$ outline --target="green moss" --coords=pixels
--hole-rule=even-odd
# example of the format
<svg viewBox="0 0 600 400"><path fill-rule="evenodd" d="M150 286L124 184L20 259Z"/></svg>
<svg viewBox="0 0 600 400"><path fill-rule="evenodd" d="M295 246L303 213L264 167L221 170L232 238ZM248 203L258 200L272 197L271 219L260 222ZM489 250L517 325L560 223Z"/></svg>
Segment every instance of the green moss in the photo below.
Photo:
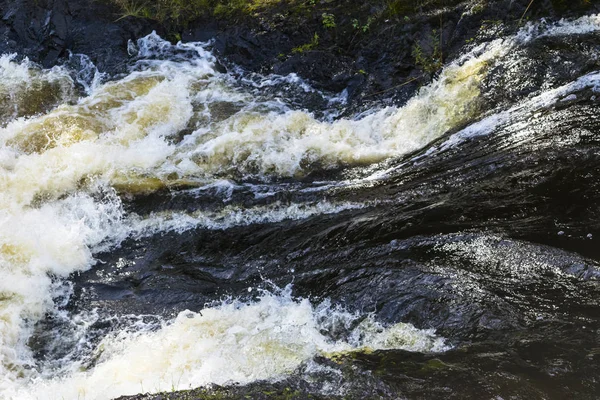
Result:
<svg viewBox="0 0 600 400"><path fill-rule="evenodd" d="M293 48L292 51L294 53L303 53L312 50L318 46L319 42L319 37L317 33L315 33L310 43L307 43L297 47Z"/></svg>
<svg viewBox="0 0 600 400"><path fill-rule="evenodd" d="M484 11L485 9L486 3L482 1L477 3L471 8L471 12L475 14L478 14Z"/></svg>
<svg viewBox="0 0 600 400"><path fill-rule="evenodd" d="M449 367L447 364L436 358L437 359L432 359L426 362L422 367L420 371L422 373L429 374L433 372L441 370L446 369Z"/></svg>
<svg viewBox="0 0 600 400"><path fill-rule="evenodd" d="M442 50L441 37L437 30L433 30L425 42L425 48L420 43L416 43L413 47L412 54L415 60L415 65L425 73L431 75L438 71L443 65L443 55Z"/></svg>
<svg viewBox="0 0 600 400"><path fill-rule="evenodd" d="M335 17L333 14L327 13L323 13L322 16L322 21L323 27L327 29L334 28L336 27Z"/></svg>
<svg viewBox="0 0 600 400"><path fill-rule="evenodd" d="M122 13L121 18L128 17L133 17L151 19L163 23L167 22L176 24L181 26L185 26L193 20L203 16L213 16L227 18L237 15L247 15L268 7L278 4L281 0L107 0L118 6Z"/></svg>
<svg viewBox="0 0 600 400"><path fill-rule="evenodd" d="M361 32L365 33L370 29L371 25L374 21L374 18L370 16L371 17L368 17L366 22L363 26L358 19L352 19L352 27L356 30L363 31Z"/></svg>
<svg viewBox="0 0 600 400"><path fill-rule="evenodd" d="M386 9L387 16L405 16L428 11L445 7L451 7L461 2L461 0L387 0Z"/></svg>
<svg viewBox="0 0 600 400"><path fill-rule="evenodd" d="M427 52L422 48L420 44L415 44L413 48L412 54L415 60L415 65L424 72L428 74L432 74L439 70L442 66L442 62L439 54L439 50L435 48L431 51Z"/></svg>

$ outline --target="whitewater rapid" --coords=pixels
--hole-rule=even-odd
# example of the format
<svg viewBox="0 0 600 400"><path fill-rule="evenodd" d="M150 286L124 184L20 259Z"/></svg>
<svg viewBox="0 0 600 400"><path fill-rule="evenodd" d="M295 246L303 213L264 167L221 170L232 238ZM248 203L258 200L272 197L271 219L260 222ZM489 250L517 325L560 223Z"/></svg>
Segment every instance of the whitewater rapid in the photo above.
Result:
<svg viewBox="0 0 600 400"><path fill-rule="evenodd" d="M480 85L490 67L523 43L542 37L581 34L600 30L600 17L594 16L551 24L528 25L514 37L499 39L477 46L447 66L431 84L424 87L402 107L377 110L360 119L320 120L307 111L295 110L278 98L257 98L230 74L218 71L208 43L170 44L153 34L130 45L138 58L127 75L112 81L93 79L82 94L75 76L65 66L45 70L9 54L0 57L0 96L11 100L0 108L0 383L0 396L13 399L56 398L109 399L123 394L188 388L204 385L281 378L315 356L355 350L399 348L412 351L440 352L449 346L432 331L405 324L382 326L371 313L356 328L349 327L359 316L327 303L314 305L307 299L293 299L289 288L261 294L255 302L224 301L203 310L183 311L175 319L152 324L138 323L109 335L81 360L78 353L66 355L60 367L37 360L28 344L38 320L57 311L57 300L69 297L68 276L94 266L94 254L116 247L125 239L194 228L225 229L235 226L303 218L371 206L367 203L320 201L287 204L278 202L247 208L224 201L222 209L187 212L168 211L139 215L126 211L122 200L131 196L181 188L224 187L249 179L267 184L282 179L301 178L319 170L368 165L422 149L446 133L457 130L441 147L492 131L490 127L547 106L581 87L598 88L598 74L586 75L571 84L526 101L508 111L485 114L480 107ZM324 333L335 323L348 324L348 336L335 340ZM94 310L77 316L79 338L95 318ZM313 90L295 77L264 77L264 82L275 80ZM379 170L374 177L382 180L386 175Z"/></svg>

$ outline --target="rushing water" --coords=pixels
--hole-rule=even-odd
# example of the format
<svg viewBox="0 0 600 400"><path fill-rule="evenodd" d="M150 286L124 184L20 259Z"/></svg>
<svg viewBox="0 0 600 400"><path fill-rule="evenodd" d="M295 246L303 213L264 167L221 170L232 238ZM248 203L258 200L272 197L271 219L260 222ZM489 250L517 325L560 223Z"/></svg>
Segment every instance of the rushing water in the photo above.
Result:
<svg viewBox="0 0 600 400"><path fill-rule="evenodd" d="M344 94L320 93L295 76L258 76L233 68L225 73L210 51L210 43L170 44L153 34L129 45L132 58L129 74L117 77L102 76L79 54L79 71L60 66L46 71L8 54L0 57L0 373L0 397L19 399L108 399L129 394L264 381L311 382L308 390L324 396L376 397L477 398L591 398L600 393L600 312L596 237L600 237L598 115L600 83L600 17L592 16L573 21L531 24L512 37L500 38L470 47L402 107L373 110L346 120L337 117L346 104ZM307 93L329 105L316 115L303 109ZM467 388L455 383L467 379L473 383Z"/></svg>

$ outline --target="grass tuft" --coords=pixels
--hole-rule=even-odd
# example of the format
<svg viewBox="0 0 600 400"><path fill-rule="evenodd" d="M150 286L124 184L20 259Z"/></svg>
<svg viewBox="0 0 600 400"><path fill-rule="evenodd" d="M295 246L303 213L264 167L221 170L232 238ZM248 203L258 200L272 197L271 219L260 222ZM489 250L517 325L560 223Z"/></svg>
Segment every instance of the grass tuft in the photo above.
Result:
<svg viewBox="0 0 600 400"><path fill-rule="evenodd" d="M227 18L238 15L250 14L271 6L278 4L282 0L107 0L121 9L121 15L119 19L130 17L142 18L154 20L163 23L173 23L181 26L185 26L195 19L208 16L223 17Z"/></svg>

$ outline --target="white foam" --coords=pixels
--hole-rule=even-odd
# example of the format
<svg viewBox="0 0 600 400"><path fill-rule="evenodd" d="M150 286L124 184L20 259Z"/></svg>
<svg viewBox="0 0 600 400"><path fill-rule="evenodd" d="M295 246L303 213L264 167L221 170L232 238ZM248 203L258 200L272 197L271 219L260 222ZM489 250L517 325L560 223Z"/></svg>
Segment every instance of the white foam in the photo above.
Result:
<svg viewBox="0 0 600 400"><path fill-rule="evenodd" d="M0 105L0 126L13 119L20 114L29 114L33 109L31 104L44 104L49 107L71 99L74 94L74 85L66 69L58 67L46 70L40 69L26 58L20 62L15 62L16 54L0 55L0 97L2 101Z"/></svg>
<svg viewBox="0 0 600 400"><path fill-rule="evenodd" d="M118 199L109 195L99 201L87 195L75 195L62 200L45 204L38 208L27 208L15 212L6 209L0 210L0 290L0 322L0 393L13 386L18 377L29 376L32 372L27 366L35 364L26 343L32 332L33 324L44 316L45 312L53 307L54 287L52 277L65 278L71 273L86 267L92 262L92 254L91 249L102 244L109 235L116 233L113 228L117 226L120 218Z"/></svg>
<svg viewBox="0 0 600 400"><path fill-rule="evenodd" d="M26 344L34 325L53 305L53 290L52 277L65 278L73 272L87 268L93 261L92 253L120 241L129 233L122 224L123 212L119 198L109 185L126 185L156 168L172 153L172 147L165 138L184 128L192 113L191 101L183 88L197 77L207 75L200 62L193 65L176 65L167 63L146 71L133 73L120 81L99 85L92 94L75 105L63 105L45 115L29 119L21 118L0 129L0 294L2 301L0 307L0 392L11 389L19 377L30 376L34 372L28 367L35 363ZM11 59L2 59L12 70L13 80L30 78L31 70L26 63L17 64ZM200 75L184 73L191 70Z"/></svg>
<svg viewBox="0 0 600 400"><path fill-rule="evenodd" d="M516 36L517 40L525 42L544 37L571 36L587 34L600 31L600 14L584 16L574 20L563 19L557 22L549 23L543 20L540 22L529 22Z"/></svg>
<svg viewBox="0 0 600 400"><path fill-rule="evenodd" d="M275 112L263 113L254 111L240 112L212 127L211 132L201 129L194 134L196 141L187 140L188 146L181 148L177 156L180 163L185 162L182 172L188 174L220 174L237 173L253 175L268 175L293 176L306 173L315 168L329 168L348 164L353 165L368 164L396 155L400 155L419 149L448 130L465 122L477 114L476 102L479 94L479 83L484 75L486 63L495 57L502 48L502 44L499 40L481 54L447 66L438 80L421 90L419 94L400 109L388 108L358 120L341 120L331 123L318 121L308 113L300 111Z"/></svg>
<svg viewBox="0 0 600 400"><path fill-rule="evenodd" d="M164 232L171 231L180 232L199 227L211 229L226 229L236 226L271 223L287 220L301 220L317 215L335 214L343 211L368 207L369 203L357 203L347 202L333 203L326 201L321 201L314 203L294 204L284 205L276 202L267 206L260 206L249 208L241 208L237 206L227 206L217 212L198 211L193 213L171 212L154 213L144 218L132 216L126 224L129 228L132 236L137 237L149 236L158 232Z"/></svg>
<svg viewBox="0 0 600 400"><path fill-rule="evenodd" d="M57 399L67 398L108 399L127 394L187 389L209 384L246 383L262 379L276 380L292 372L303 362L316 356L362 349L401 349L424 352L440 352L448 349L446 344L430 330L419 330L408 324L397 324L386 327L368 317L349 333L345 340L333 340L324 333L336 327L347 327L360 316L329 306L327 302L315 307L306 299L292 299L289 288L278 294L265 293L256 302L246 303L227 301L219 306L205 309L200 312L184 311L173 321L163 326L160 330L131 333L122 332L105 338L100 345L101 352L99 364L87 372L74 371L66 378L34 382L14 393L15 398L27 399L34 398Z"/></svg>

